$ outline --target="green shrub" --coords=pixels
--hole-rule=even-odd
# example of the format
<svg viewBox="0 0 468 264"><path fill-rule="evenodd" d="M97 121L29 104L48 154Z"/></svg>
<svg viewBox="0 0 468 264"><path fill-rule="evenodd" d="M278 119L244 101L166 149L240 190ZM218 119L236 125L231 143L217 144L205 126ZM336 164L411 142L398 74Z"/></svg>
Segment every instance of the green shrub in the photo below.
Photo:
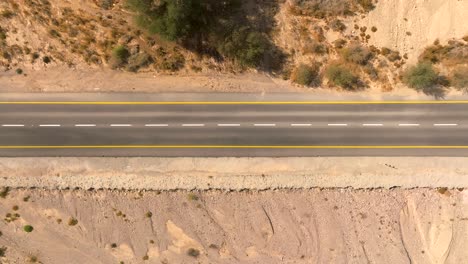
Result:
<svg viewBox="0 0 468 264"><path fill-rule="evenodd" d="M3 246L1 247L0 248L0 257L5 257L5 254L7 250L7 247Z"/></svg>
<svg viewBox="0 0 468 264"><path fill-rule="evenodd" d="M403 81L410 87L415 89L420 90L426 89L436 85L438 81L438 75L431 64L427 62L421 62L407 69L403 76Z"/></svg>
<svg viewBox="0 0 468 264"><path fill-rule="evenodd" d="M364 65L372 58L372 54L370 50L368 48L356 43L352 43L354 44L351 44L342 51L342 55L345 60L345 61L357 64Z"/></svg>
<svg viewBox="0 0 468 264"><path fill-rule="evenodd" d="M24 72L23 71L21 68L17 68L19 69L16 69L16 73L19 75L20 75Z"/></svg>
<svg viewBox="0 0 468 264"><path fill-rule="evenodd" d="M303 64L302 64L293 70L293 71L291 75L291 79L292 81L301 85L308 86L316 86L320 84L319 71L319 65L315 64L311 66Z"/></svg>
<svg viewBox="0 0 468 264"><path fill-rule="evenodd" d="M454 69L454 70L452 74L450 82L452 86L456 87L458 89L463 91L468 92L468 66L459 66Z"/></svg>
<svg viewBox="0 0 468 264"><path fill-rule="evenodd" d="M196 249L192 248L189 248L187 252L187 255L194 257L198 257L200 255L200 251Z"/></svg>
<svg viewBox="0 0 468 264"><path fill-rule="evenodd" d="M112 54L110 61L110 67L114 69L122 67L123 65L127 63L128 57L129 59L130 54L127 48L123 46L119 45L120 46L117 46L113 49Z"/></svg>
<svg viewBox="0 0 468 264"><path fill-rule="evenodd" d="M347 68L344 66L337 64L331 64L327 69L325 74L329 81L333 84L341 87L348 90L354 90L358 88L359 82L359 78L355 75Z"/></svg>
<svg viewBox="0 0 468 264"><path fill-rule="evenodd" d="M264 56L267 51L270 47L270 43L265 35L259 32L251 30L249 27L242 27L238 29L233 31L219 46L219 50L223 55L234 59L240 63L240 65L253 67L260 66L264 60Z"/></svg>
<svg viewBox="0 0 468 264"><path fill-rule="evenodd" d="M32 232L34 229L31 225L25 225L23 228L24 231L28 233Z"/></svg>

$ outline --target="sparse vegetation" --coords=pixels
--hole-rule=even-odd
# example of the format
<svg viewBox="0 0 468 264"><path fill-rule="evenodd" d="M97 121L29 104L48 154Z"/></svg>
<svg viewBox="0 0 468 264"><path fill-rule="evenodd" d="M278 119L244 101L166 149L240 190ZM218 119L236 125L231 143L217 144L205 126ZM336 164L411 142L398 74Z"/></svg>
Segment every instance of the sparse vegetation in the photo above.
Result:
<svg viewBox="0 0 468 264"><path fill-rule="evenodd" d="M344 31L346 29L346 25L340 20L338 19L334 19L336 20L332 20L329 25L331 29L335 31L340 32Z"/></svg>
<svg viewBox="0 0 468 264"><path fill-rule="evenodd" d="M359 77L354 74L347 68L344 66L337 64L332 64L327 68L326 72L326 76L331 83L331 84L336 85L345 89L350 90L354 90L358 88L359 82Z"/></svg>
<svg viewBox="0 0 468 264"><path fill-rule="evenodd" d="M187 252L187 255L194 257L198 257L200 255L200 251L196 249L192 248L189 248Z"/></svg>
<svg viewBox="0 0 468 264"><path fill-rule="evenodd" d="M8 195L10 190L9 187L2 187L0 191L0 197L2 198L6 198Z"/></svg>
<svg viewBox="0 0 468 264"><path fill-rule="evenodd" d="M151 218L153 214L151 214L153 213L149 211L148 212L147 211L145 215L147 218Z"/></svg>
<svg viewBox="0 0 468 264"><path fill-rule="evenodd" d="M16 69L16 73L19 75L20 75L24 72L23 71L21 68L17 68L19 69Z"/></svg>
<svg viewBox="0 0 468 264"><path fill-rule="evenodd" d="M0 248L0 257L5 257L6 251L7 251L7 247L3 246L1 247Z"/></svg>
<svg viewBox="0 0 468 264"><path fill-rule="evenodd" d="M188 199L192 201L196 201L200 199L199 198L196 194L192 193L189 193L187 196Z"/></svg>
<svg viewBox="0 0 468 264"><path fill-rule="evenodd" d="M75 218L71 217L68 222L69 227L70 226L74 226L78 224L78 220Z"/></svg>
<svg viewBox="0 0 468 264"><path fill-rule="evenodd" d="M25 225L23 228L24 231L28 233L32 232L34 230L33 226L29 225Z"/></svg>
<svg viewBox="0 0 468 264"><path fill-rule="evenodd" d="M299 65L298 67L294 69L291 75L291 80L296 83L301 85L308 86L316 86L320 84L320 79L319 72L320 68L318 64L315 63L311 66L303 64Z"/></svg>
<svg viewBox="0 0 468 264"><path fill-rule="evenodd" d="M372 54L369 49L369 48L366 47L356 43L352 43L342 51L342 55L345 60L345 61L357 64L364 65L372 58Z"/></svg>

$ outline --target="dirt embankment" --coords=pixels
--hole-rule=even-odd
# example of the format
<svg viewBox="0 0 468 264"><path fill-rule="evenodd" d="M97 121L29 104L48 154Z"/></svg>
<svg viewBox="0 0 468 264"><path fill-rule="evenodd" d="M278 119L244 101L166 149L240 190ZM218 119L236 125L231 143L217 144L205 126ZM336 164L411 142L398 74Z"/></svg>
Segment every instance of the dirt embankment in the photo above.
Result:
<svg viewBox="0 0 468 264"><path fill-rule="evenodd" d="M0 257L2 263L25 263L36 259L42 263L136 263L435 263L464 263L468 257L466 249L468 234L468 192L464 190L431 190L427 189L411 190L371 190L359 191L348 189L323 190L313 189L305 191L226 192L212 191L199 193L177 192L52 191L32 190L12 190L1 199L0 212L5 218L0 224L0 246L4 255ZM27 224L34 229L29 234L23 230Z"/></svg>

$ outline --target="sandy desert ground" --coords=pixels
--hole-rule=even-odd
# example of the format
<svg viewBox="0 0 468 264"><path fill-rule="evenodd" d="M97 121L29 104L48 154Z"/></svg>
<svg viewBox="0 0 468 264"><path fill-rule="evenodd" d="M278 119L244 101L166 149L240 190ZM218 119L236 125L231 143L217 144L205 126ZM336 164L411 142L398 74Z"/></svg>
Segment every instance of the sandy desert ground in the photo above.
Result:
<svg viewBox="0 0 468 264"><path fill-rule="evenodd" d="M28 263L32 259L44 263L246 263L450 263L456 264L465 263L468 256L466 245L468 234L468 191L461 189L374 190L328 189L226 192L222 191L193 192L179 191L173 192L85 191L79 190L47 191L37 190L10 190L5 198L0 198L0 214L6 218L0 224L0 247L4 247L4 256L0 258L1 263ZM23 230L25 225L32 225L33 231L28 233Z"/></svg>

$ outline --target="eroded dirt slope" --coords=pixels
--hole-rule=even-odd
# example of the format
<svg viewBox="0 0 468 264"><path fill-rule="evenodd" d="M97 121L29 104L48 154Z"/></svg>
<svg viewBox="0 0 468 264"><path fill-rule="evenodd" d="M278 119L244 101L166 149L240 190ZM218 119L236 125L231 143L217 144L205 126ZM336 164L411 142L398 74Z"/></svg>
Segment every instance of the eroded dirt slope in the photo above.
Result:
<svg viewBox="0 0 468 264"><path fill-rule="evenodd" d="M201 193L173 192L59 191L27 190L11 190L0 201L0 214L5 217L0 224L0 245L5 251L1 263L24 263L34 258L43 263L159 263L463 263L467 258L466 246L468 235L468 192L464 190L429 189L407 190L359 190L343 189L325 190L314 189L298 191L230 192L210 191ZM23 230L25 225L32 225L33 231L28 233Z"/></svg>

